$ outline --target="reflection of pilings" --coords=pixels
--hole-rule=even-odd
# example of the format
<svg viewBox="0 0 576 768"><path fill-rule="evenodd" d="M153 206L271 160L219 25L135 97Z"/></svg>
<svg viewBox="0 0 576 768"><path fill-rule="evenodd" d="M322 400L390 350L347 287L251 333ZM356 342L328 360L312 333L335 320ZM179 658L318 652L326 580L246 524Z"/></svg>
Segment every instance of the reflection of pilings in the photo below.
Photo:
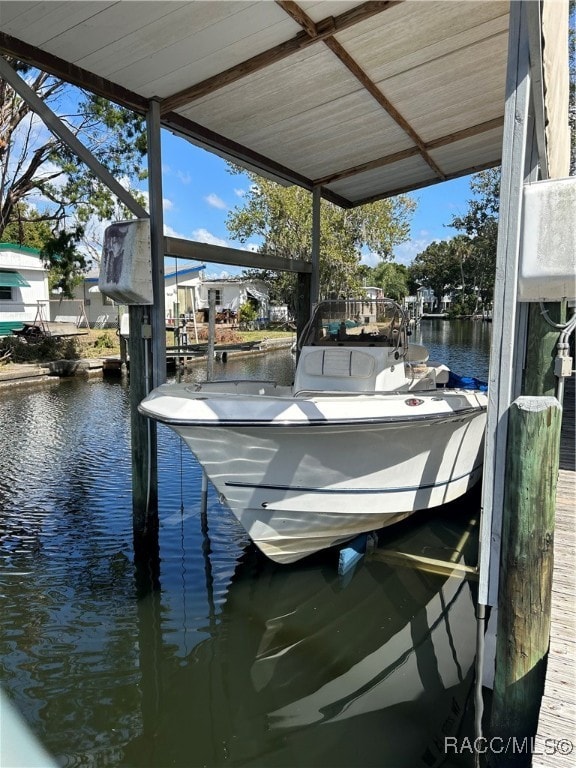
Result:
<svg viewBox="0 0 576 768"><path fill-rule="evenodd" d="M141 674L141 699L143 732L144 738L153 738L159 717L162 691L161 676L162 643L161 620L160 563L157 515L146 531L134 531L135 569L135 580L138 620L139 665ZM154 764L153 752L148 754L150 766Z"/></svg>
<svg viewBox="0 0 576 768"><path fill-rule="evenodd" d="M202 478L201 501L201 515L202 551L204 559L205 573L206 592L209 610L209 621L210 631L214 630L216 621L216 614L214 601L213 580L211 561L210 557L211 553L211 544L209 536L207 509L207 503L208 481L206 473L203 471Z"/></svg>

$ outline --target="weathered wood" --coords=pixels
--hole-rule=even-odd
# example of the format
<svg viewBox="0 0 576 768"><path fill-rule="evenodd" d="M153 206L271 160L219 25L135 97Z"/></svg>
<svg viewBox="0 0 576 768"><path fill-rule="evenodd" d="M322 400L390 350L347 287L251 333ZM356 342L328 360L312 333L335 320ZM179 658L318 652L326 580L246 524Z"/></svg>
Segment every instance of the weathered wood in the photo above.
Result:
<svg viewBox="0 0 576 768"><path fill-rule="evenodd" d="M158 525L157 512L157 436L156 423L140 414L137 409L139 403L146 395L151 380L150 357L147 351L148 339L143 339L143 328L148 327L148 308L143 306L129 306L130 334L128 342L130 365L130 394L132 457L133 527L134 535L135 555L137 560L142 556L147 560L150 544L153 549L157 546L154 541Z"/></svg>
<svg viewBox="0 0 576 768"><path fill-rule="evenodd" d="M162 112L166 113L179 108L262 69L270 66L303 49L354 25L397 5L400 0L387 0L383 2L368 2L350 9L335 17L326 17L315 24L315 35L311 37L307 31L300 32L292 38L254 56L217 74L167 97L162 101Z"/></svg>
<svg viewBox="0 0 576 768"><path fill-rule="evenodd" d="M544 319L539 303L531 303L529 309L525 370L523 386L523 392L532 395L543 395L554 396L557 382L554 372L554 362L557 352L556 346L560 335L560 330L554 328ZM566 323L566 303L557 303L548 303L544 305L552 321L559 324Z"/></svg>
<svg viewBox="0 0 576 768"><path fill-rule="evenodd" d="M560 469L556 497L556 529L555 533L550 642L544 691L540 707L537 737L537 744L548 747L533 756L532 768L570 768L574 763L574 749L576 729L576 676L574 670L574 660L576 656L576 571L574 567L576 560L576 535L574 512L576 508L576 477L573 461L570 468ZM574 456L575 443L574 430L574 408L570 411L564 410L562 435L561 440L567 452ZM567 396L573 405L574 396L574 378L567 380Z"/></svg>
<svg viewBox="0 0 576 768"><path fill-rule="evenodd" d="M208 289L209 313L208 342L206 356L207 354L207 380L210 381L214 379L214 360L215 338L215 327L216 305L216 293L215 289Z"/></svg>
<svg viewBox="0 0 576 768"><path fill-rule="evenodd" d="M405 132L417 146L421 156L440 180L445 180L446 176L427 151L424 141L405 118L372 80L339 42L334 37L328 37L324 42L358 80L366 90L375 100Z"/></svg>
<svg viewBox="0 0 576 768"><path fill-rule="evenodd" d="M551 397L520 397L510 405L506 456L507 482L504 496L495 677L490 736L505 738L532 738L536 732L540 699L543 693L546 656L549 645L554 528L561 408L557 400ZM507 754L505 765L524 765L526 754Z"/></svg>

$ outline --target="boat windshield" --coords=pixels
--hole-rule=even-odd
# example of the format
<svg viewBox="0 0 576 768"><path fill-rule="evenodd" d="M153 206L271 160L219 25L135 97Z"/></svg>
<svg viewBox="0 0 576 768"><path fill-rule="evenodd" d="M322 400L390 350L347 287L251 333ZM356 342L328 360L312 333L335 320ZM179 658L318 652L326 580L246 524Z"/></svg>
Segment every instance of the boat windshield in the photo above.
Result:
<svg viewBox="0 0 576 768"><path fill-rule="evenodd" d="M303 331L300 347L314 345L340 345L371 344L397 347L406 345L407 318L402 308L392 299L356 299L352 300L326 300L318 303L309 322Z"/></svg>

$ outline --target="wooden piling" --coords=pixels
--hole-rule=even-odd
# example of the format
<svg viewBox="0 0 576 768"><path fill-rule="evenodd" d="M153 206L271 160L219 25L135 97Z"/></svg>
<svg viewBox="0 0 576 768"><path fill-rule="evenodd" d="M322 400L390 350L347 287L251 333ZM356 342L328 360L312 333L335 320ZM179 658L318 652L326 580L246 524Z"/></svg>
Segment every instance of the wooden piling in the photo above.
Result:
<svg viewBox="0 0 576 768"><path fill-rule="evenodd" d="M521 741L535 736L544 682L546 659L549 644L553 550L554 521L561 421L561 407L555 397L523 397L511 404L509 411L507 451L506 449L507 483L504 498L495 677L491 721L491 737ZM498 755L498 765L525 765L526 752L512 750L505 755Z"/></svg>
<svg viewBox="0 0 576 768"><path fill-rule="evenodd" d="M216 305L216 291L213 289L208 289L209 313L208 342L207 351L207 380L212 381L214 377L214 361L215 339L215 327Z"/></svg>
<svg viewBox="0 0 576 768"><path fill-rule="evenodd" d="M531 303L528 310L528 328L526 348L526 357L522 390L524 394L553 396L556 391L557 379L554 373L554 360L557 354L557 346L560 330L552 327L544 318L539 303ZM566 320L566 302L545 303L544 308L548 313L550 320L557 324L564 324Z"/></svg>
<svg viewBox="0 0 576 768"><path fill-rule="evenodd" d="M130 306L130 334L128 343L130 364L130 395L131 417L133 515L133 523L135 554L137 561L142 555L147 561L149 551L155 552L157 546L155 542L158 526L157 501L157 427L156 422L140 414L138 410L138 405L148 392L151 385L151 363L149 351L147 351L148 339L144 337L150 327L148 320L148 308L143 306Z"/></svg>

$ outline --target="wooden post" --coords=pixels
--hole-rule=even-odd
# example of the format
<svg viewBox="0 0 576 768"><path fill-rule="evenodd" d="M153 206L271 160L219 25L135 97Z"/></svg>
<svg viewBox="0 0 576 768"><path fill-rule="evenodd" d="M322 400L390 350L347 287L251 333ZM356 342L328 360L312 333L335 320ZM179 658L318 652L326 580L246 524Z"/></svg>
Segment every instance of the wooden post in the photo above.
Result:
<svg viewBox="0 0 576 768"><path fill-rule="evenodd" d="M209 311L208 341L207 348L207 380L212 381L214 377L215 332L215 322L216 306L215 301L216 297L216 293L214 289L209 289L208 293Z"/></svg>
<svg viewBox="0 0 576 768"><path fill-rule="evenodd" d="M544 319L539 303L531 303L529 308L526 359L523 386L523 392L529 395L555 395L558 380L554 374L554 361L557 354L557 345L560 333L560 329L555 329ZM566 302L547 303L543 306L547 311L552 322L563 325L566 321Z"/></svg>
<svg viewBox="0 0 576 768"><path fill-rule="evenodd" d="M149 344L147 329L149 329L149 308L144 306L129 306L130 323L129 348L130 370L130 388L132 463L133 521L135 555L137 560L142 556L147 560L149 551L155 552L157 545L155 541L158 527L157 512L157 435L156 422L140 414L136 408L148 392L151 380L151 360L147 348Z"/></svg>
<svg viewBox="0 0 576 768"><path fill-rule="evenodd" d="M546 659L549 643L555 502L557 478L561 408L555 397L521 397L512 403L509 410L506 461L508 473L504 499L502 541L499 587L495 683L491 717L491 737L499 737L506 743L515 738L516 744L535 736L545 676ZM498 765L526 765L528 754L520 748L493 756Z"/></svg>

